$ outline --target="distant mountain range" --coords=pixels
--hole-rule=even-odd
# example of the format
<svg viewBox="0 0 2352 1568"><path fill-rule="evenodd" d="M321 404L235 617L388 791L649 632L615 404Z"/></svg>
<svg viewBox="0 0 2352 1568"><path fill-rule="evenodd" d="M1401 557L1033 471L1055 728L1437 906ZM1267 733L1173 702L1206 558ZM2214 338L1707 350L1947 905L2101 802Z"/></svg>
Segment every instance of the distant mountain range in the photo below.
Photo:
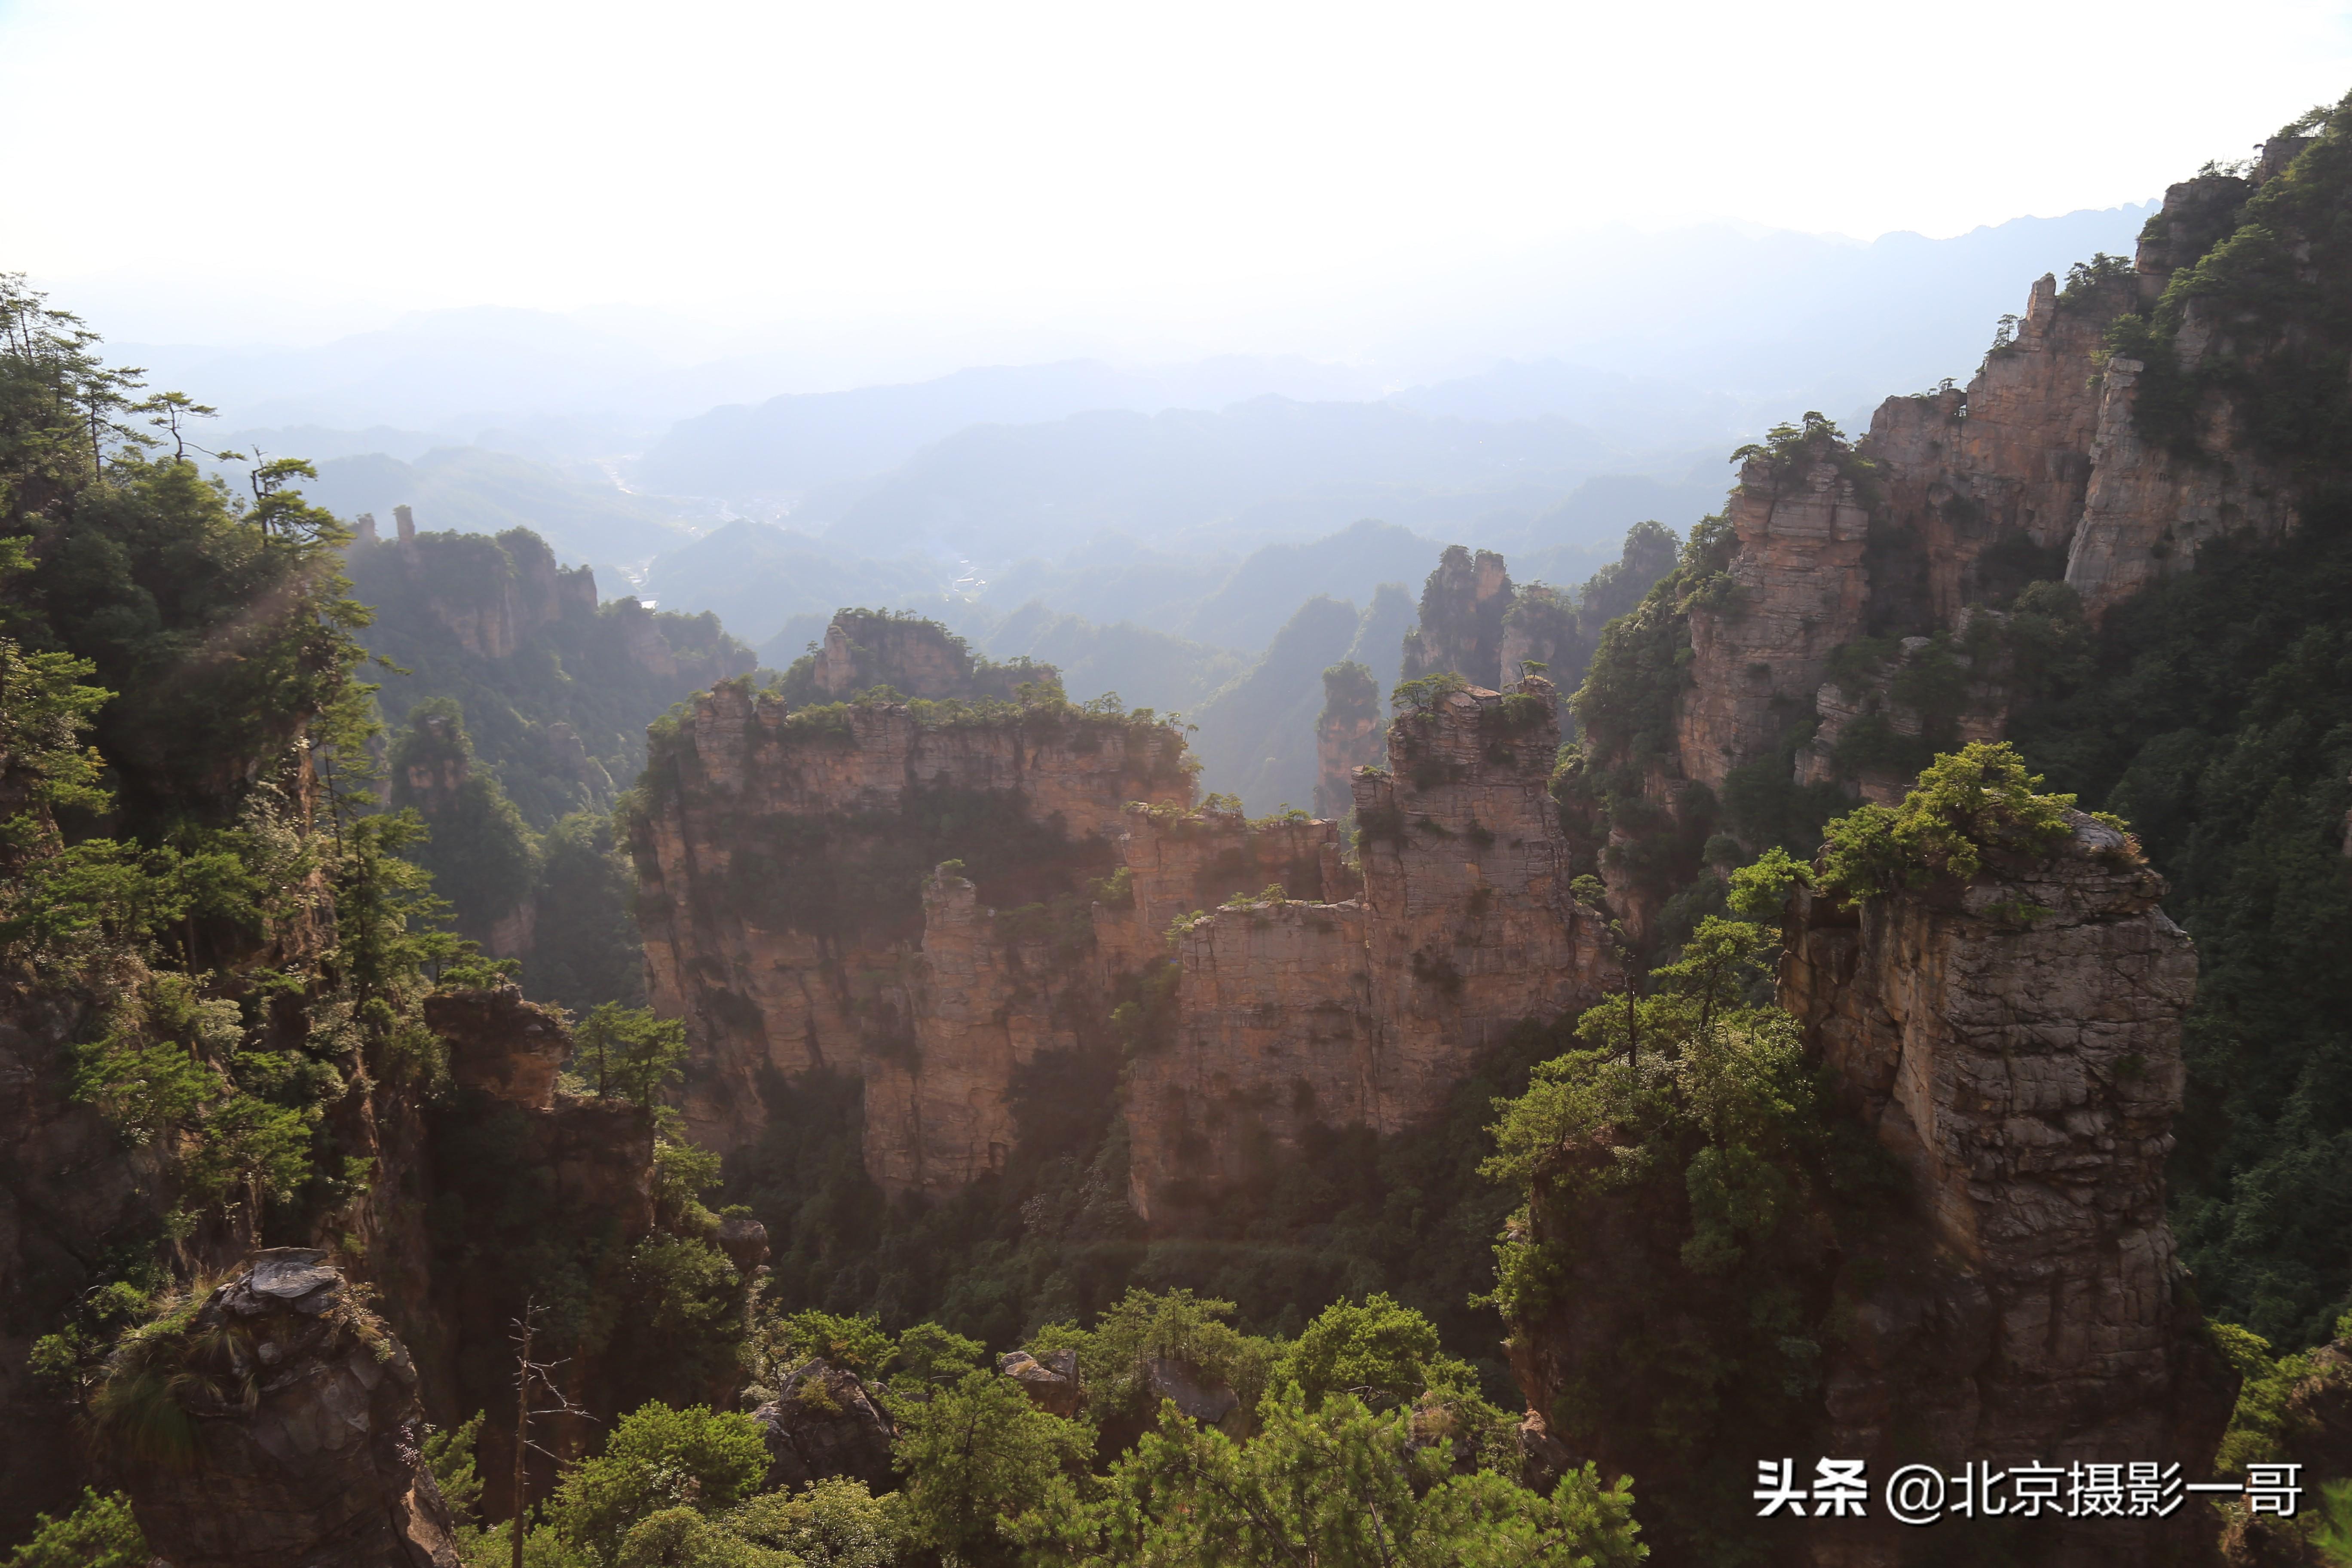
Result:
<svg viewBox="0 0 2352 1568"><path fill-rule="evenodd" d="M2144 207L2015 221L1943 242L1896 234L1874 242L1714 226L1649 235L1612 230L1407 290L1349 322L1344 300L1296 325L1351 342L1354 364L1270 353L1144 365L1075 356L767 397L766 390L818 374L786 343L729 345L605 312L445 311L308 350L232 350L117 345L158 386L184 386L227 412L226 444L318 461L317 500L346 515L412 506L420 528L488 533L529 525L564 560L593 564L608 596L631 592L667 609L713 612L776 668L790 663L842 605L907 608L940 619L999 658L1025 654L1061 666L1073 693L1199 712L1213 771L1253 798L1306 798L1295 719L1315 701L1322 665L1359 644L1382 584L1416 588L1448 542L1503 550L1520 582L1580 583L1613 554L1629 524L1653 517L1680 532L1722 503L1734 445L1810 407L1852 422L1883 395L1969 374L2001 312L2021 306L2018 279L2132 244Z"/></svg>

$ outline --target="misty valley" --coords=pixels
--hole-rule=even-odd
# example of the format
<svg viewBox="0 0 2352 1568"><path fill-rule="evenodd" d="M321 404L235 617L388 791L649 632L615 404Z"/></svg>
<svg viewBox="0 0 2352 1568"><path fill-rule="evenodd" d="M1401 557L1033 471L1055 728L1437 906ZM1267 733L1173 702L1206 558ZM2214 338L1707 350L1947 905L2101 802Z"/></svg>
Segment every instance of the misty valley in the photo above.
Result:
<svg viewBox="0 0 2352 1568"><path fill-rule="evenodd" d="M1276 1568L2352 1563L2352 98L2130 206L1864 245L1749 226L1615 233L1568 286L1501 279L1451 302L1452 358L1039 356L793 391L782 361L547 312L449 310L298 351L110 342L63 289L0 272L0 1553L7 1568Z"/></svg>

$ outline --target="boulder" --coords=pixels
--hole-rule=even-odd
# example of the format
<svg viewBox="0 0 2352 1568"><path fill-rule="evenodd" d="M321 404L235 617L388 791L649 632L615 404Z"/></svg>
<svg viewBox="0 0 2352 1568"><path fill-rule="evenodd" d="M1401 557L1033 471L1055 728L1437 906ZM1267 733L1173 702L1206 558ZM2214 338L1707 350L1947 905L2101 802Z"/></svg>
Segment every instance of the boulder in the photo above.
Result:
<svg viewBox="0 0 2352 1568"><path fill-rule="evenodd" d="M1003 1374L1019 1382L1033 1404L1059 1417L1076 1416L1084 1397L1078 1379L1076 1351L1066 1349L1045 1352L1041 1357L1017 1351L1000 1356L999 1370Z"/></svg>
<svg viewBox="0 0 2352 1568"><path fill-rule="evenodd" d="M724 1251L740 1273L748 1274L766 1260L770 1252L767 1234L762 1223L744 1215L732 1215L721 1221L716 1236L717 1245Z"/></svg>
<svg viewBox="0 0 2352 1568"><path fill-rule="evenodd" d="M1206 1374L1187 1362L1172 1358L1153 1358L1147 1365L1146 1386L1154 1406L1162 1399L1173 1401L1181 1414L1205 1426L1217 1426L1239 1407L1239 1397L1228 1384Z"/></svg>
<svg viewBox="0 0 2352 1568"><path fill-rule="evenodd" d="M425 997L423 1007L425 1024L447 1045L451 1074L456 1083L526 1108L543 1110L551 1105L559 1072L572 1046L559 1013L525 1000L517 986L503 983L488 988L439 991Z"/></svg>
<svg viewBox="0 0 2352 1568"><path fill-rule="evenodd" d="M149 1360L116 1367L114 1376L171 1379L145 1398L175 1405L141 1422L150 1452L118 1466L147 1542L173 1568L459 1568L450 1514L420 1453L425 1432L417 1375L404 1347L353 1298L341 1271L314 1248L267 1250L207 1298L186 1333L146 1341ZM169 1440L174 1427L185 1430L185 1442Z"/></svg>
<svg viewBox="0 0 2352 1568"><path fill-rule="evenodd" d="M761 1429L772 1462L762 1489L799 1488L824 1478L844 1476L862 1480L877 1493L897 1485L892 1464L893 1422L856 1373L816 1358L788 1376L777 1398L759 1406L751 1415Z"/></svg>

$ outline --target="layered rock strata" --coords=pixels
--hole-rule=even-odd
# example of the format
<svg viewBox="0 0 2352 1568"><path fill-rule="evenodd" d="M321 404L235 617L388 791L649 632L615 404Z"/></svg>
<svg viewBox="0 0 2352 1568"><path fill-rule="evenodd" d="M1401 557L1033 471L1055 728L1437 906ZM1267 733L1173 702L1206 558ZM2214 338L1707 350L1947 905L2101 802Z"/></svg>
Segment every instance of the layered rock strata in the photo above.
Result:
<svg viewBox="0 0 2352 1568"><path fill-rule="evenodd" d="M2200 375L2204 366L2252 363L2261 346L2240 343L2204 299L2190 300L2168 347L2167 397L2193 396L2194 407L2173 437L2151 438L2140 405L2147 366L2106 346L2120 319L2151 305L2179 269L2195 261L2234 225L2255 182L2217 174L2173 187L2128 269L2108 259L2036 281L1968 385L1886 399L1862 439L1849 446L1815 415L1746 454L1720 534L1700 530L1671 604L1643 608L1689 650L1670 712L1602 713L1585 742L1595 768L1636 771L1647 815L1668 811L1685 826L1692 851L1713 831L1706 816L1737 789L1832 783L1850 795L1886 795L1902 770L1848 764L1839 754L1840 731L1876 710L1904 733L1904 706L1867 681L1831 678L1839 651L1864 640L1965 637L1972 613L2006 607L2029 583L2063 583L2090 623L2168 574L2192 568L2199 545L2222 535L2274 538L2295 526L2305 481L2259 453L2236 381ZM2010 704L2002 691L1984 689L1915 731L1930 752L2000 733ZM1675 887L1642 879L1622 855L1601 858L1615 905L1640 933ZM1672 744L1659 748L1650 735L1671 723ZM1996 671L1979 668L1971 679L1998 685Z"/></svg>
<svg viewBox="0 0 2352 1568"><path fill-rule="evenodd" d="M808 1070L850 1071L865 1078L867 1169L886 1187L950 1190L990 1167L1013 1142L1010 1074L1040 1052L1077 1044L1076 1023L1108 1014L1091 944L1091 883L1114 872L1130 802L1181 806L1192 792L1180 735L1168 727L1049 709L966 722L924 723L904 704L858 703L795 723L775 696L731 684L698 697L692 721L655 763L647 811L632 825L650 991L656 1010L687 1019L695 1048L685 1093L688 1125L698 1141L727 1149L755 1140L766 1119L765 1097Z"/></svg>
<svg viewBox="0 0 2352 1568"><path fill-rule="evenodd" d="M1727 513L1737 537L1725 608L1695 607L1689 616L1690 681L1675 717L1682 773L1689 779L1719 788L1731 768L1771 750L1793 716L1811 703L1836 648L1863 634L1869 580L1861 569L1872 514L1851 476L1836 462L1778 463L1759 457L1745 464Z"/></svg>
<svg viewBox="0 0 2352 1568"><path fill-rule="evenodd" d="M1919 1218L1941 1267L1923 1276L1848 1267L1836 1289L1854 1329L1824 1372L1829 1441L1838 1454L1870 1457L1876 1470L1917 1459L2066 1464L2160 1455L2199 1467L2217 1444L2231 1406L2231 1383L2207 1344L2166 1223L2164 1165L2184 1086L2180 1024L2192 998L2197 963L2189 940L2157 906L2165 888L2121 833L2071 813L2072 837L2048 860L1981 876L1964 888L1875 899L1851 911L1801 893L1790 917L1780 996L1837 1084L1842 1103L1907 1171ZM2053 1525L2042 1561L2124 1564L2164 1560L2182 1531L2104 1521ZM1822 1531L1819 1562L1908 1563L1918 1546L1892 1525L1865 1551L1860 1532Z"/></svg>
<svg viewBox="0 0 2352 1568"><path fill-rule="evenodd" d="M1180 1225L1224 1189L1263 1183L1319 1126L1360 1126L1391 1133L1422 1122L1440 1110L1452 1085L1522 1019L1549 1019L1588 1005L1620 981L1601 917L1567 893L1564 838L1545 787L1558 736L1551 687L1533 679L1504 693L1475 688L1452 691L1390 726L1391 771L1360 769L1353 784L1364 857L1362 896L1329 903L1255 898L1219 908L1176 936L1178 1021L1173 1041L1130 1062L1123 1099L1130 1145L1130 1203L1155 1226Z"/></svg>
<svg viewBox="0 0 2352 1568"><path fill-rule="evenodd" d="M1121 1090L1135 1205L1160 1220L1293 1150L1317 1124L1397 1131L1440 1110L1451 1083L1522 1018L1549 1018L1594 998L1613 976L1599 918L1566 894L1564 841L1544 788L1558 734L1550 687L1458 690L1391 728L1398 777L1360 769L1352 789L1369 831L1364 876L1350 867L1335 824L1298 814L1251 822L1236 812L1194 807L1180 737L1166 726L1052 709L939 724L903 704L865 701L795 721L775 697L730 686L707 695L664 757L635 832L651 989L658 1009L689 1020L688 1126L702 1142L730 1149L758 1138L772 1096L811 1070L855 1071L862 1080L866 1167L886 1189L948 1193L1003 1166L1017 1140L1017 1086L1051 1058L1095 1059L1118 1049L1112 1010L1173 959L1175 1041L1145 1050Z"/></svg>

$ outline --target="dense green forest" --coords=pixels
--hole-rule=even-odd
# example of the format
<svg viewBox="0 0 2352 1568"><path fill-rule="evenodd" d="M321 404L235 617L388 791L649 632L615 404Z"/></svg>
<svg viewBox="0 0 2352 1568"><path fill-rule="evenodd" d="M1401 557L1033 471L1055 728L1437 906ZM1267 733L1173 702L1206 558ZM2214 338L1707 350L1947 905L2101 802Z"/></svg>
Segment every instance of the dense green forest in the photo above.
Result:
<svg viewBox="0 0 2352 1568"><path fill-rule="evenodd" d="M404 848L405 857L431 873L459 931L503 956L521 957L526 994L583 1013L602 1003L643 1004L642 963L635 952L629 872L614 842L609 813L645 764L646 726L685 695L753 667L752 651L722 631L715 616L651 612L629 596L601 605L588 568L562 569L538 535L519 527L495 536L425 531L397 541L359 538L347 552L352 595L373 612L359 637L376 667L376 704L391 731L388 802L415 811L425 831Z"/></svg>
<svg viewBox="0 0 2352 1568"><path fill-rule="evenodd" d="M0 277L0 1000L18 1093L5 1174L13 1263L0 1287L0 1324L14 1350L0 1374L13 1439L0 1454L0 1489L14 1529L35 1501L57 1501L79 1454L103 1468L184 1453L172 1380L213 1375L191 1319L223 1264L257 1247L341 1237L378 1224L387 1121L446 1110L454 1126L483 1114L451 1081L446 1045L425 1017L442 999L492 995L506 969L448 928L448 908L414 857L426 828L417 812L384 805L382 740L362 637L372 622L341 568L352 531L301 497L299 458L258 465L247 495L204 475L185 451L201 408L175 394L142 397L133 374L105 366L92 333L12 277ZM693 1200L699 1166L651 1127L666 1056L614 1109L671 1158L647 1240L617 1258L600 1226L531 1207L543 1172L520 1171L431 1217L425 1242L461 1272L496 1248L501 1287L579 1304L570 1337L618 1346L646 1388L676 1389L711 1347L709 1292L733 1277L706 1237L716 1221ZM122 1550L121 1510L96 1497L18 1562L117 1561L79 1552ZM473 1178L488 1183L514 1144L486 1129ZM640 1046L664 1038L648 1019L615 1018ZM387 1305L410 1328L427 1304L410 1297Z"/></svg>

